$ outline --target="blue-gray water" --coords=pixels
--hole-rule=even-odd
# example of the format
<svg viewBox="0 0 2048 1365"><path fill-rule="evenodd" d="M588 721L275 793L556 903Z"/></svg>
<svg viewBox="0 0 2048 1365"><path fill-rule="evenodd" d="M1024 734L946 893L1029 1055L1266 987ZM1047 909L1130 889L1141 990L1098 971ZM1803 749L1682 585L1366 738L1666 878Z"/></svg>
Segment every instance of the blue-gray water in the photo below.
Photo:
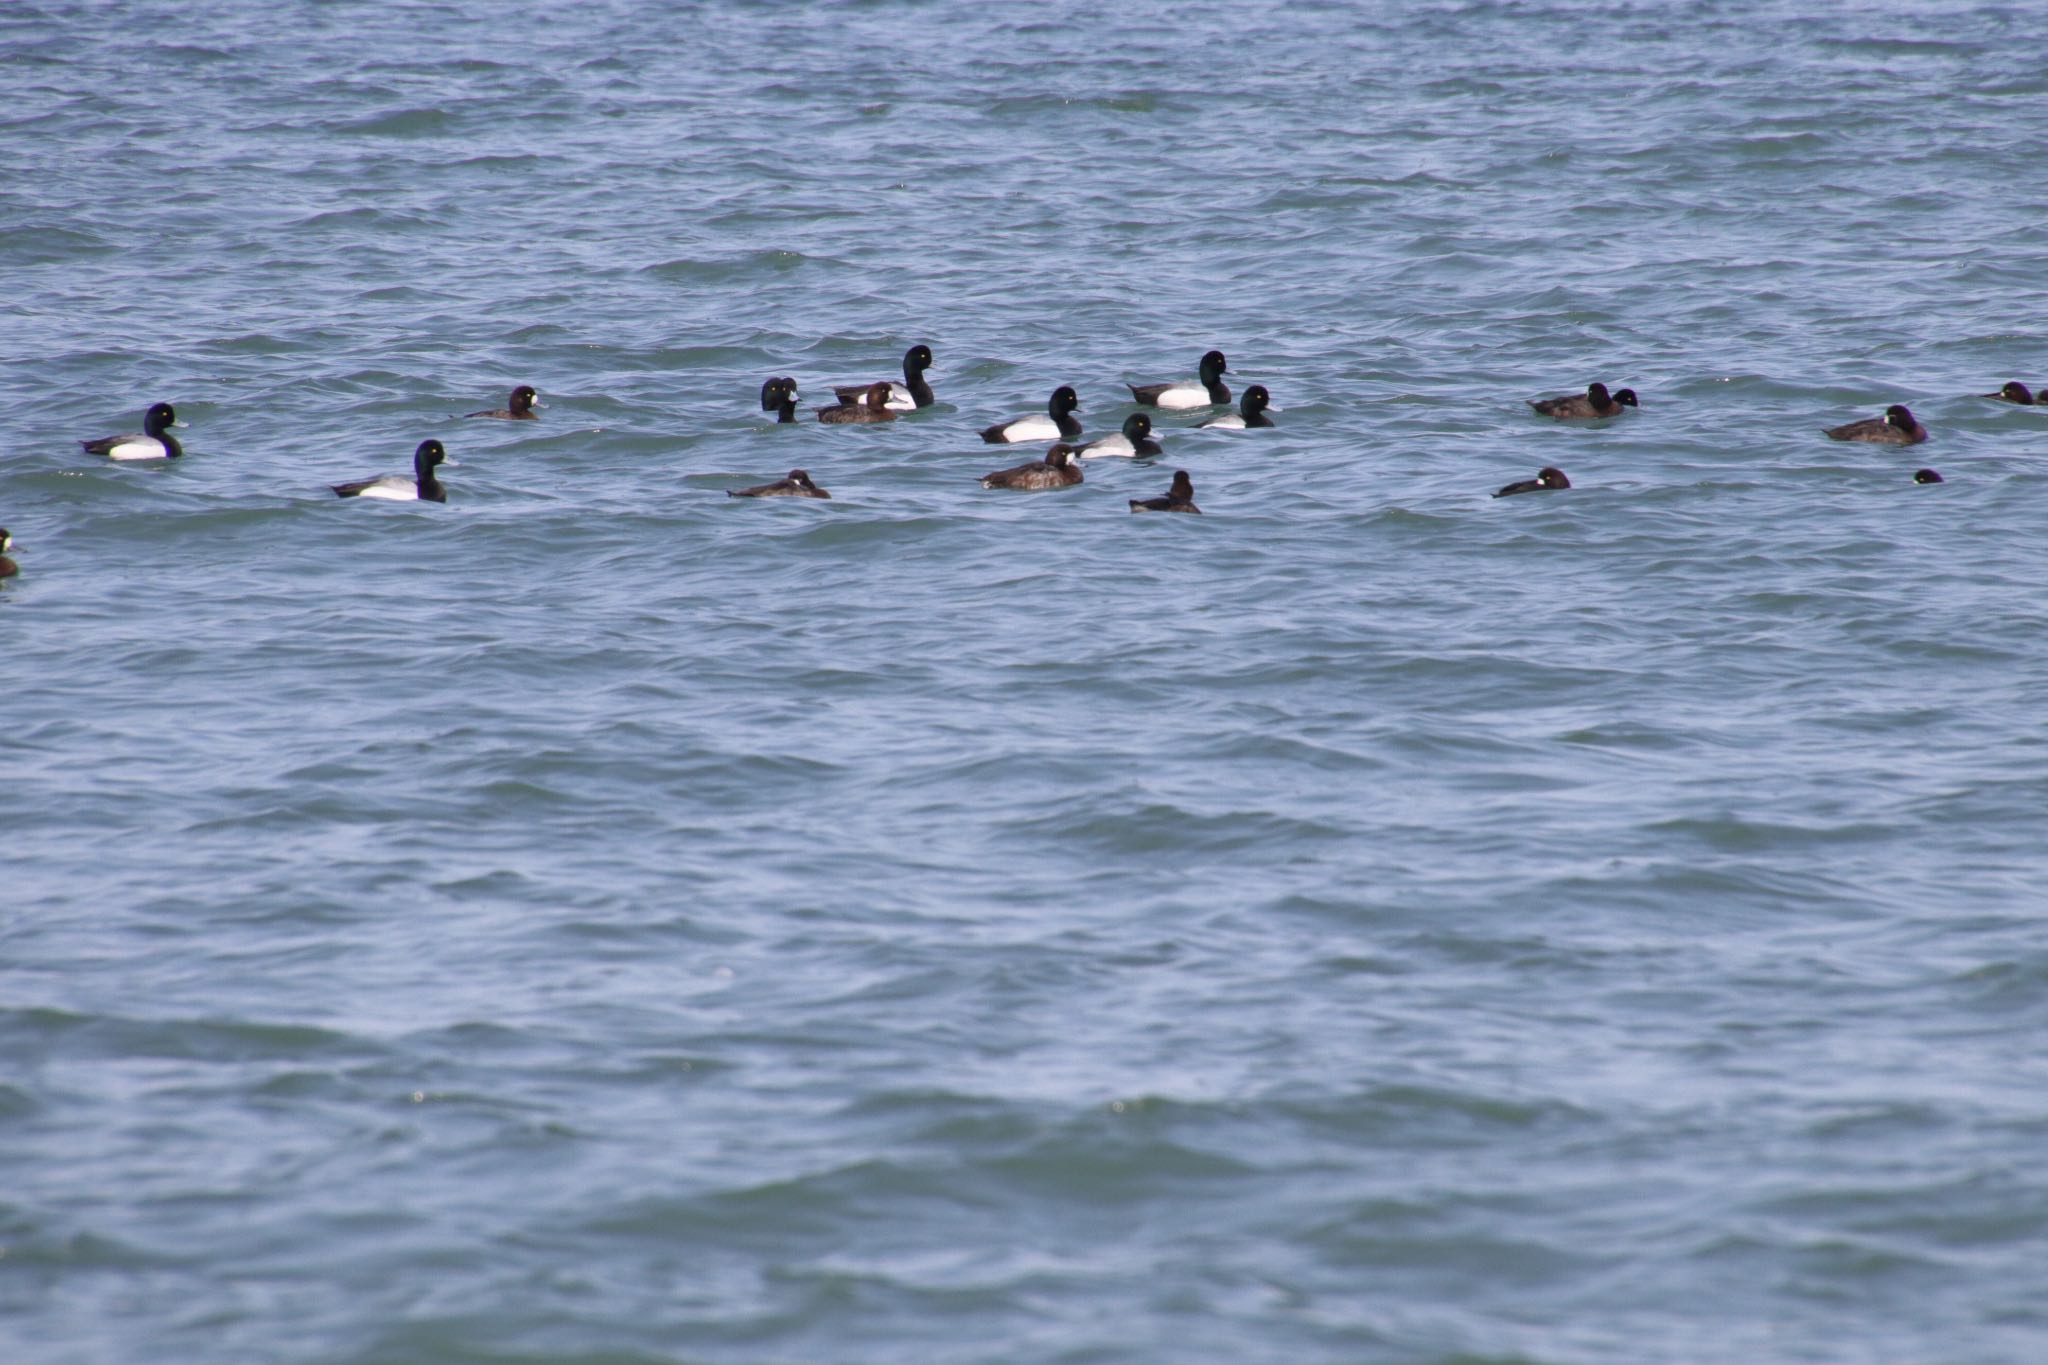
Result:
<svg viewBox="0 0 2048 1365"><path fill-rule="evenodd" d="M15 2L0 15L0 513L24 572L0 589L0 1348L6 1362L1356 1361L1624 1365L1653 1361L2036 1362L2048 1357L2048 1055L2045 413L1971 396L2046 380L2048 86L2039 14L2020 6L1158 4L501 5ZM1167 418L1163 461L1090 463L1079 490L984 494L975 477L1038 453L973 435L1074 383L1093 435L1130 412L1119 381L1181 378L1214 345L1282 407L1274 432L1198 434ZM760 381L887 378L912 342L933 346L938 407L876 429L764 424ZM428 435L457 458L446 506L338 502L324 485L400 469ZM117 468L78 450L174 401L189 458ZM1642 408L1593 430L1545 424L1523 402L1596 380L1636 387ZM1936 433L1914 450L1830 444L1818 432L1902 400ZM535 425L452 421L524 380L552 404ZM751 504L722 495L801 465L834 500ZM1129 517L1179 467L1191 472L1205 517ZM1546 463L1568 470L1572 492L1490 501Z"/></svg>

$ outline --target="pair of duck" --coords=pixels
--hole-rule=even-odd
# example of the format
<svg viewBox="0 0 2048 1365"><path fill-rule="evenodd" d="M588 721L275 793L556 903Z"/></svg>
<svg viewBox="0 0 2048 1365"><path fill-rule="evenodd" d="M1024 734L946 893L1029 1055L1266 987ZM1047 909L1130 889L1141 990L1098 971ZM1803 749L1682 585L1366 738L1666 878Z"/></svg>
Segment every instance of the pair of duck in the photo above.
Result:
<svg viewBox="0 0 2048 1365"><path fill-rule="evenodd" d="M991 473L980 478L980 486L986 490L1044 491L1078 485L1084 481L1082 471L1073 463L1079 452L1063 442L1051 447L1043 460ZM1200 509L1195 504L1191 478L1186 471L1176 470L1167 494L1155 498L1128 500L1130 512L1158 512L1200 514Z"/></svg>
<svg viewBox="0 0 2048 1365"><path fill-rule="evenodd" d="M829 424L869 424L896 420L897 413L931 406L937 399L924 373L935 364L930 346L920 343L906 351L903 361L904 379L834 387L836 404L818 410L818 421ZM760 405L764 411L776 412L778 423L794 423L798 388L794 377L773 377L763 383Z"/></svg>
<svg viewBox="0 0 2048 1365"><path fill-rule="evenodd" d="M339 497L359 497L377 500L447 502L446 491L434 473L440 466L458 467L458 462L448 459L443 444L433 438L420 443L415 452L413 475L391 474L329 487ZM520 385L510 392L507 408L467 413L464 417L522 421L538 419L533 409L547 406L539 401L537 392L531 385Z"/></svg>

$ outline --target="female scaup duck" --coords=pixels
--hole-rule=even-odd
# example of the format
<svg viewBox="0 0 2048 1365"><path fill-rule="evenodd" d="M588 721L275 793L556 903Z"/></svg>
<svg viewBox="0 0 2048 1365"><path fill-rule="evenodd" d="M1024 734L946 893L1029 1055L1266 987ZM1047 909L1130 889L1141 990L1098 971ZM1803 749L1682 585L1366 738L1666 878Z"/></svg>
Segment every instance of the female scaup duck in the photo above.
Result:
<svg viewBox="0 0 2048 1365"><path fill-rule="evenodd" d="M1943 478L1937 471L1930 468L1916 470L1913 476L1913 481L1917 484L1932 484L1945 482Z"/></svg>
<svg viewBox="0 0 2048 1365"><path fill-rule="evenodd" d="M1231 400L1231 390L1220 380L1220 375L1228 372L1226 358L1220 350L1210 350L1199 361L1199 383L1182 382L1139 386L1126 384L1138 404L1171 409L1181 409L1226 404Z"/></svg>
<svg viewBox="0 0 2048 1365"><path fill-rule="evenodd" d="M1531 407L1540 414L1559 420L1580 420L1606 418L1619 415L1624 407L1640 407L1636 393L1630 388L1622 388L1611 395L1604 383L1591 383L1584 395L1569 395L1541 400L1528 400Z"/></svg>
<svg viewBox="0 0 2048 1365"><path fill-rule="evenodd" d="M1164 452L1160 443L1150 438L1152 426L1149 416L1142 413L1134 413L1127 416L1119 433L1085 443L1074 449L1080 458L1127 457L1155 456Z"/></svg>
<svg viewBox="0 0 2048 1365"><path fill-rule="evenodd" d="M537 389L529 385L520 385L510 392L506 409L470 412L464 417L522 421L539 420L533 409L537 407L546 408L546 404L538 401Z"/></svg>
<svg viewBox="0 0 2048 1365"><path fill-rule="evenodd" d="M182 445L168 432L171 427L183 427L187 424L177 421L172 404L160 402L152 405L145 415L144 434L123 434L80 444L86 452L120 461L178 458L183 454Z"/></svg>
<svg viewBox="0 0 2048 1365"><path fill-rule="evenodd" d="M830 500L830 493L815 485L806 471L794 468L784 480L739 490L727 490L728 497L751 498L776 497L795 497Z"/></svg>
<svg viewBox="0 0 2048 1365"><path fill-rule="evenodd" d="M1171 487L1166 495L1149 499L1131 499L1128 504L1131 513L1156 512L1200 514L1200 509L1194 504L1191 479L1185 471L1175 471Z"/></svg>
<svg viewBox="0 0 2048 1365"><path fill-rule="evenodd" d="M1505 486L1492 495L1496 498L1520 494L1557 489L1568 489L1572 486L1565 474L1560 470L1553 467L1544 467L1535 479L1519 481Z"/></svg>
<svg viewBox="0 0 2048 1365"><path fill-rule="evenodd" d="M1072 463L1073 449L1063 442L1052 446L1043 460L988 474L979 479L982 489L1004 488L1027 491L1038 491L1062 488L1080 484L1083 480L1082 471Z"/></svg>
<svg viewBox="0 0 2048 1365"><path fill-rule="evenodd" d="M909 411L931 406L935 401L935 394L924 377L924 371L934 365L932 352L928 345L920 343L910 348L903 357L904 382L886 381L889 394L886 405L894 411ZM855 403L870 385L835 386L834 392L842 404Z"/></svg>
<svg viewBox="0 0 2048 1365"><path fill-rule="evenodd" d="M2039 404L2043 401L2024 384L2017 381L2011 381L2004 384L1999 392L1982 395L1986 397L2016 404L2029 406Z"/></svg>
<svg viewBox="0 0 2048 1365"><path fill-rule="evenodd" d="M1887 444L1916 444L1928 440L1928 433L1905 405L1895 404L1888 407L1883 417L1866 419L1825 430L1826 435L1835 440Z"/></svg>
<svg viewBox="0 0 2048 1365"><path fill-rule="evenodd" d="M797 384L793 377L772 377L764 382L761 392L761 410L777 413L777 424L791 424L795 422L796 403L798 396Z"/></svg>
<svg viewBox="0 0 2048 1365"><path fill-rule="evenodd" d="M1239 412L1220 415L1199 424L1200 428L1240 430L1251 428L1271 428L1276 424L1265 414L1270 404L1270 392L1262 385L1252 385L1241 395Z"/></svg>
<svg viewBox="0 0 2048 1365"><path fill-rule="evenodd" d="M16 576L19 572L18 564L5 553L13 547L13 539L5 528L0 528L0 579Z"/></svg>
<svg viewBox="0 0 2048 1365"><path fill-rule="evenodd" d="M438 440L429 439L418 445L414 459L414 476L410 478L397 474L381 476L373 479L331 486L337 496L403 501L421 500L446 503L446 492L433 473L435 467L447 462L452 468L455 462L447 461L445 449Z"/></svg>
<svg viewBox="0 0 2048 1365"><path fill-rule="evenodd" d="M859 395L860 401L846 400L837 405L818 409L818 421L830 424L860 424L896 421L896 414L887 407L890 388L888 382L877 382Z"/></svg>
<svg viewBox="0 0 2048 1365"><path fill-rule="evenodd" d="M1072 415L1078 410L1078 396L1071 386L1061 386L1053 391L1048 400L1046 415L1031 414L983 429L979 434L985 443L997 444L1069 439L1079 436L1083 429L1082 423Z"/></svg>

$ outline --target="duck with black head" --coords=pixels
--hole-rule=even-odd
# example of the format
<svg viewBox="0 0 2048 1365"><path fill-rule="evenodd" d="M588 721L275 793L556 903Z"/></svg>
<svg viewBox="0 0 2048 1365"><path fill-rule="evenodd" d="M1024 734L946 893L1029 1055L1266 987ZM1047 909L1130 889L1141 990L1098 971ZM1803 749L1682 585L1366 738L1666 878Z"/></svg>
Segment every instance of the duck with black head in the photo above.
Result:
<svg viewBox="0 0 2048 1365"><path fill-rule="evenodd" d="M1270 394L1265 386L1256 384L1248 387L1241 397L1238 411L1217 416L1199 424L1200 429L1244 430L1250 428L1270 428L1276 425L1267 414L1270 404Z"/></svg>
<svg viewBox="0 0 2048 1365"><path fill-rule="evenodd" d="M505 409L475 411L465 414L465 418L479 418L520 421L539 420L535 408L544 408L548 405L539 400L537 391L533 386L521 384L510 391L508 405Z"/></svg>
<svg viewBox="0 0 2048 1365"><path fill-rule="evenodd" d="M2009 381L2003 385L1999 391L1981 396L2023 406L2031 406L2041 404L2044 399L2026 385L2018 381Z"/></svg>
<svg viewBox="0 0 2048 1365"><path fill-rule="evenodd" d="M894 411L911 411L931 406L936 401L934 392L924 376L927 369L934 367L933 353L928 345L920 343L906 350L903 360L904 381L883 381L888 387L887 407ZM857 402L870 386L866 384L835 386L834 393L842 404Z"/></svg>
<svg viewBox="0 0 2048 1365"><path fill-rule="evenodd" d="M1537 478L1510 483L1491 495L1496 498L1543 491L1568 489L1572 486L1563 471L1552 467L1546 467L1538 472Z"/></svg>
<svg viewBox="0 0 2048 1365"><path fill-rule="evenodd" d="M430 439L420 443L415 452L413 477L391 474L330 487L337 496L398 501L426 501L446 503L446 491L436 478L434 470L444 464L455 468L455 462L447 460L444 447L438 440Z"/></svg>
<svg viewBox="0 0 2048 1365"><path fill-rule="evenodd" d="M791 497L830 500L830 493L816 485L806 471L794 468L784 479L771 483L738 490L727 490L727 496L735 498L760 498Z"/></svg>
<svg viewBox="0 0 2048 1365"><path fill-rule="evenodd" d="M1943 475L1931 468L1923 468L1915 471L1912 477L1915 484L1924 485L1944 482Z"/></svg>
<svg viewBox="0 0 2048 1365"><path fill-rule="evenodd" d="M1540 400L1526 400L1537 413L1559 420L1594 420L1618 416L1626 407L1639 407L1638 396L1632 388L1623 388L1611 394L1604 383L1593 382L1584 395L1568 395Z"/></svg>
<svg viewBox="0 0 2048 1365"><path fill-rule="evenodd" d="M1226 404L1231 401L1231 391L1221 378L1228 370L1226 357L1220 350L1210 350L1203 355L1198 364L1198 382L1181 381L1143 385L1126 385L1137 404L1168 409L1185 409Z"/></svg>
<svg viewBox="0 0 2048 1365"><path fill-rule="evenodd" d="M1162 445L1151 437L1152 425L1150 417L1143 413L1132 413L1126 417L1121 430L1117 433L1085 443L1075 448L1075 454L1084 459L1111 457L1128 458L1156 456L1164 452Z"/></svg>
<svg viewBox="0 0 2048 1365"><path fill-rule="evenodd" d="M798 396L797 384L793 377L770 377L762 386L760 401L762 411L777 413L777 424L793 424L796 420L795 413Z"/></svg>
<svg viewBox="0 0 2048 1365"><path fill-rule="evenodd" d="M887 383L878 381L857 397L859 401L846 401L818 410L818 421L828 424L868 424L895 421L898 415L887 406L889 387Z"/></svg>
<svg viewBox="0 0 2048 1365"><path fill-rule="evenodd" d="M1128 499L1129 510L1133 513L1152 512L1201 514L1193 499L1192 481L1186 471L1175 471L1170 488L1164 496L1147 499Z"/></svg>
<svg viewBox="0 0 2048 1365"><path fill-rule="evenodd" d="M1902 445L1923 443L1928 439L1928 431L1903 404L1892 404L1881 417L1865 419L1824 430L1824 435L1839 441Z"/></svg>
<svg viewBox="0 0 2048 1365"><path fill-rule="evenodd" d="M1044 440L1070 440L1082 434L1083 425L1074 415L1078 408L1078 396L1072 387L1063 385L1055 389L1048 398L1046 414L1030 414L985 428L979 433L983 442L994 444L1032 442Z"/></svg>
<svg viewBox="0 0 2048 1365"><path fill-rule="evenodd" d="M116 461L128 461L181 458L184 453L181 444L170 432L173 427L182 428L188 424L177 420L172 404L160 401L150 406L145 415L143 434L128 433L80 443L85 452L107 457Z"/></svg>

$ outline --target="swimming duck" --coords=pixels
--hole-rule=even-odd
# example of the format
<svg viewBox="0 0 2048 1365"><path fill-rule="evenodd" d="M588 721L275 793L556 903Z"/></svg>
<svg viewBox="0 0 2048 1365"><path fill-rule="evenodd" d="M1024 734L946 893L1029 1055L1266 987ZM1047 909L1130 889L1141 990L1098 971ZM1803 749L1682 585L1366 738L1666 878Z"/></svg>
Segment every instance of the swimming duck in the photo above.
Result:
<svg viewBox="0 0 2048 1365"><path fill-rule="evenodd" d="M1046 415L1031 414L983 429L980 433L982 441L993 444L1031 442L1074 438L1082 434L1083 424L1072 415L1078 408L1078 396L1071 386L1061 386L1053 391L1048 400Z"/></svg>
<svg viewBox="0 0 2048 1365"><path fill-rule="evenodd" d="M1218 350L1212 350L1203 355L1199 363L1199 383L1180 382L1139 386L1127 384L1136 403L1171 409L1181 409L1226 404L1231 400L1231 392L1218 376L1228 372L1224 354Z"/></svg>
<svg viewBox="0 0 2048 1365"><path fill-rule="evenodd" d="M152 405L145 414L144 434L122 434L80 444L86 452L120 461L126 461L182 457L182 445L168 432L171 427L183 427L187 424L177 421L172 404L160 402Z"/></svg>
<svg viewBox="0 0 2048 1365"><path fill-rule="evenodd" d="M5 528L0 528L0 579L16 576L19 572L19 565L5 553L13 547L13 539Z"/></svg>
<svg viewBox="0 0 2048 1365"><path fill-rule="evenodd" d="M795 411L798 394L796 381L791 377L771 378L764 382L761 392L761 410L777 413L777 424L795 423Z"/></svg>
<svg viewBox="0 0 2048 1365"><path fill-rule="evenodd" d="M846 400L837 405L818 409L818 421L830 424L861 424L887 422L897 420L896 413L887 407L890 388L889 383L878 381L857 397L862 401Z"/></svg>
<svg viewBox="0 0 2048 1365"><path fill-rule="evenodd" d="M1584 395L1569 395L1541 400L1528 400L1531 407L1541 414L1560 420L1577 420L1606 418L1618 415L1624 407L1639 407L1637 395L1631 388L1623 388L1610 395L1604 383L1591 383Z"/></svg>
<svg viewBox="0 0 2048 1365"><path fill-rule="evenodd" d="M447 463L453 468L454 462L446 460L446 452L441 442L429 438L417 447L414 459L414 476L410 478L398 474L386 475L367 480L331 486L337 496L402 501L421 500L446 503L446 492L433 473L435 467Z"/></svg>
<svg viewBox="0 0 2048 1365"><path fill-rule="evenodd" d="M904 382L887 381L888 395L887 406L894 411L909 411L926 407L935 402L935 394L924 377L925 370L934 364L932 352L928 345L920 343L907 350L903 359ZM870 385L835 386L834 392L842 404L855 403Z"/></svg>
<svg viewBox="0 0 2048 1365"><path fill-rule="evenodd" d="M1941 474L1930 468L1925 468L1914 471L1913 480L1916 484L1932 484L1945 482Z"/></svg>
<svg viewBox="0 0 2048 1365"><path fill-rule="evenodd" d="M1073 449L1064 442L1051 447L1043 460L988 474L980 479L982 489L1004 488L1029 491L1056 489L1080 484L1083 480L1082 471L1072 463Z"/></svg>
<svg viewBox="0 0 2048 1365"><path fill-rule="evenodd" d="M784 480L739 490L727 490L727 496L751 498L772 497L795 497L830 500L831 495L814 484L807 472L801 469L793 469Z"/></svg>
<svg viewBox="0 0 2048 1365"><path fill-rule="evenodd" d="M1568 489L1572 486L1565 474L1560 470L1553 467L1544 467L1535 479L1519 481L1505 486L1492 495L1497 498L1519 494L1556 489Z"/></svg>
<svg viewBox="0 0 2048 1365"><path fill-rule="evenodd" d="M1159 512L1200 514L1200 509L1194 504L1191 479L1185 471L1175 471L1171 486L1166 495L1149 499L1131 499L1128 504L1131 513L1148 512Z"/></svg>
<svg viewBox="0 0 2048 1365"><path fill-rule="evenodd" d="M1928 433L1905 405L1895 404L1887 408L1883 417L1866 419L1825 430L1826 435L1835 440L1887 444L1916 444L1928 440Z"/></svg>
<svg viewBox="0 0 2048 1365"><path fill-rule="evenodd" d="M1152 426L1149 416L1142 413L1134 413L1127 416L1119 433L1097 439L1075 448L1075 453L1081 458L1156 456L1164 452L1160 443L1150 438Z"/></svg>
<svg viewBox="0 0 2048 1365"><path fill-rule="evenodd" d="M2011 381L2004 384L1999 392L1981 395L1985 397L2022 405L2038 405L2042 400L2024 384L2017 381Z"/></svg>
<svg viewBox="0 0 2048 1365"><path fill-rule="evenodd" d="M1241 397L1239 411L1220 415L1198 424L1200 428L1240 430L1250 428L1270 428L1276 424L1265 414L1270 402L1268 390L1262 385L1252 385L1247 388Z"/></svg>
<svg viewBox="0 0 2048 1365"><path fill-rule="evenodd" d="M522 421L539 420L533 408L546 408L546 404L538 401L537 389L529 385L520 385L509 393L508 408L467 413L464 417Z"/></svg>

